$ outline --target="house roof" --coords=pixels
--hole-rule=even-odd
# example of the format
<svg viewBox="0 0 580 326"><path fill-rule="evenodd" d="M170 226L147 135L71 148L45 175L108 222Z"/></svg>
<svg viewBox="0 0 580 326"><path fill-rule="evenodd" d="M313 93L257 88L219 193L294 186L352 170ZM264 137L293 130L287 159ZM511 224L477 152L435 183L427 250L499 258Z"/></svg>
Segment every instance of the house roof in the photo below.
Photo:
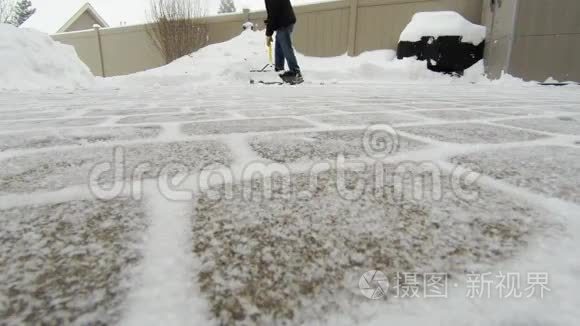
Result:
<svg viewBox="0 0 580 326"><path fill-rule="evenodd" d="M65 29L66 25L69 25L75 21L74 17L82 15L83 11L83 7L87 4L87 0L38 0L33 2L33 7L37 9L36 13L29 18L22 26L22 27L35 29L50 34L56 33ZM90 0L89 4L92 9L92 13L96 20L101 20L112 27L121 25L121 22L129 25L143 23L147 20L146 12L149 8L150 0Z"/></svg>
<svg viewBox="0 0 580 326"><path fill-rule="evenodd" d="M92 16L93 19L102 27L109 27L108 23L104 20L92 6L90 3L86 3L57 31L59 33L67 31L70 26L82 16L85 12Z"/></svg>

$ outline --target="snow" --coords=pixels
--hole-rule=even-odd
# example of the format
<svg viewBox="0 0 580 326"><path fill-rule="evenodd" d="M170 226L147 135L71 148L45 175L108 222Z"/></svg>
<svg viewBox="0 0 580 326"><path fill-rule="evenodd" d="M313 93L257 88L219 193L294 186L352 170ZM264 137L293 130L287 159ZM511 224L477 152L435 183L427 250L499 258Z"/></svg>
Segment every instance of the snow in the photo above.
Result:
<svg viewBox="0 0 580 326"><path fill-rule="evenodd" d="M345 325L423 324L485 325L530 324L576 325L580 262L571 253L579 244L577 163L580 151L577 124L580 102L577 87L552 88L523 83L494 84L486 81L478 84L431 80L354 82L293 87L270 87L232 83L228 85L185 83L178 72L159 87L128 78L120 88L116 80L104 79L99 87L69 91L0 91L0 189L0 239L4 239L0 255L0 292L3 304L14 312L7 318L0 314L7 323L67 321L78 324L187 324L270 323ZM359 293L358 278L372 268L391 274L396 271L448 272L459 286L451 287L448 300L392 298L370 302ZM522 272L549 271L551 291L544 300L465 299L464 270ZM360 169L360 162L377 163L361 144L366 126L373 123L389 124L398 135L396 147L381 160L387 183L381 195L367 190L353 202L336 185L338 157L345 157L346 192L356 190L359 183L374 188L376 169ZM121 176L124 187L114 201L99 201L87 186L90 168L113 159L114 150L123 150L125 172L149 163L144 183ZM438 167L443 177L440 192L444 197L406 197L392 182L398 178L400 165L413 168L426 163ZM249 201L242 196L251 190L261 190L265 183L243 174L245 168L277 162L291 182L289 188L274 188L273 196ZM189 177L174 190L187 190L181 200L167 194L156 177L164 166L180 165ZM453 186L454 177L467 175L471 169L484 174L462 190L478 195L469 200ZM211 174L225 177L210 188L203 177ZM318 163L315 186L309 172L313 163ZM133 197L135 190L143 189L143 197ZM26 309L18 310L20 302L29 302ZM273 175L264 180L281 180Z"/></svg>
<svg viewBox="0 0 580 326"><path fill-rule="evenodd" d="M400 130L445 142L451 142L465 144L503 143L509 141L514 142L539 139L545 136L534 132L525 131L493 126L486 124L480 124L468 121L455 121L457 124L445 124L435 125L430 128L414 127L404 127Z"/></svg>
<svg viewBox="0 0 580 326"><path fill-rule="evenodd" d="M200 325L210 317L207 305L201 297L195 283L196 262L190 253L192 240L190 232L191 226L190 213L192 209L192 203L172 201L162 196L157 189L155 183L147 184L147 193L149 206L147 210L150 220L149 233L142 249L146 253L142 267L136 270L134 277L140 280L128 296L129 306L127 311L120 324L125 325L145 326L168 325Z"/></svg>
<svg viewBox="0 0 580 326"><path fill-rule="evenodd" d="M95 323L108 324L115 323L119 318L129 290L125 281L131 268L142 259L138 247L140 235L145 231L144 212L138 203L115 200L106 203L88 199L42 205L18 207L2 211L0 218L3 226L0 230L0 237L4 243L0 251L1 271L0 293L3 305L0 313L3 323L16 325L25 323L46 324L66 320L75 320L80 324ZM76 292L75 300L53 300L67 297ZM50 313L47 313L46 301L51 301Z"/></svg>
<svg viewBox="0 0 580 326"><path fill-rule="evenodd" d="M497 82L483 78L481 62L467 71L464 79L437 75L415 60L396 61L392 51L369 52L358 57L312 58L299 55L308 82L296 87L249 85L249 68L261 67L267 59L263 33L247 32L227 42L213 45L164 67L130 76L101 79L94 88L0 90L0 319L7 324L221 325L232 324L340 325L577 325L580 315L577 291L580 286L580 258L574 254L580 244L578 161L580 157L580 95L578 86L544 87L507 76ZM359 278L369 270L381 270L390 277L397 272L449 273L449 298L394 298L372 302L360 294ZM549 272L551 290L544 299L467 298L465 272ZM386 133L368 133L367 127L378 123Z"/></svg>
<svg viewBox="0 0 580 326"><path fill-rule="evenodd" d="M441 36L461 36L464 43L472 43L476 45L480 44L486 37L486 27L471 23L459 14L451 11L443 11L441 12L421 12L414 15L411 21L402 32L400 37L400 41L416 42L420 41L421 37L430 36L437 38Z"/></svg>
<svg viewBox="0 0 580 326"><path fill-rule="evenodd" d="M557 134L561 134L580 135L580 118L576 116L563 116L550 118L530 119L521 119L510 121L503 121L500 123L512 126L537 130Z"/></svg>
<svg viewBox="0 0 580 326"><path fill-rule="evenodd" d="M211 45L162 67L131 75L114 78L109 81L134 85L138 83L144 85L155 84L162 85L178 78L183 82L194 84L247 84L250 79L278 81L277 73L249 73L249 70L260 69L269 61L263 33L245 30L242 34L226 42ZM458 82L463 83L474 82L485 83L489 82L485 77L483 63L478 63L467 70L464 78L459 79L433 72L427 69L425 62L410 58L397 61L395 51L389 50L378 50L363 53L355 57L344 55L330 58L310 57L297 53L298 62L303 68L303 73L308 83L325 83L356 82L394 82L430 81L440 83Z"/></svg>
<svg viewBox="0 0 580 326"><path fill-rule="evenodd" d="M55 191L71 186L82 184L87 181L87 177L95 166L94 161L103 161L106 157L112 161L116 158L109 149L103 146L102 141L91 144L81 144L81 146L69 146L58 152L40 152L26 156L19 156L3 161L3 165L9 169L0 173L3 180L0 195L10 193L24 193L41 190L48 191ZM171 163L172 158L180 162L186 162L188 156L195 155L196 159L181 166L190 171L195 171L212 164L227 164L231 159L227 150L222 143L211 142L185 142L148 144L143 142L121 148L120 154L126 169L119 171L108 170L98 176L100 181L109 185L117 178L129 180L133 177L132 172L144 163L148 163L145 176L158 175L163 168ZM33 184L29 183L30 178L37 181ZM178 155L167 155L172 152L179 153ZM25 179L20 178L21 175L28 175ZM53 127L61 127L57 125Z"/></svg>
<svg viewBox="0 0 580 326"><path fill-rule="evenodd" d="M73 47L53 41L48 35L31 30L21 29L5 24L0 24L0 72L0 89L21 89L66 88L88 87L92 85L94 78L88 68L77 56Z"/></svg>
<svg viewBox="0 0 580 326"><path fill-rule="evenodd" d="M465 165L500 180L505 180L519 187L532 189L536 192L545 194L551 197L561 198L580 205L580 180L576 177L580 172L580 166L570 166L564 162L580 160L580 153L577 148L562 146L538 146L530 148L507 149L477 153L454 157L452 161ZM517 167L509 164L514 161L518 162Z"/></svg>

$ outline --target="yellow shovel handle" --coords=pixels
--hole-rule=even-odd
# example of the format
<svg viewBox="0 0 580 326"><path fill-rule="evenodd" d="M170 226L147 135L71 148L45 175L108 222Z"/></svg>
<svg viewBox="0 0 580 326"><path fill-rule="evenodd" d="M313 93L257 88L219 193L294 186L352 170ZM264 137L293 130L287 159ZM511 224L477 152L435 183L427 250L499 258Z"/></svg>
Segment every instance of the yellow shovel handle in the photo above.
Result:
<svg viewBox="0 0 580 326"><path fill-rule="evenodd" d="M273 55L271 42L268 46L268 50L269 62L271 64L273 64Z"/></svg>

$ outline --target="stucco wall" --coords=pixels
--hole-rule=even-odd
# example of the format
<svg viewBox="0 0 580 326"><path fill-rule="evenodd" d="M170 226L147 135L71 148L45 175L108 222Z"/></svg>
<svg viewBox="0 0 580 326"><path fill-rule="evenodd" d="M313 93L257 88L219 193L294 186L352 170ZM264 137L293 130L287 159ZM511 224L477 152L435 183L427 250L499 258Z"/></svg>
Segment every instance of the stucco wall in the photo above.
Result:
<svg viewBox="0 0 580 326"><path fill-rule="evenodd" d="M156 46L149 36L145 25L141 25L122 28L109 28L100 30L105 71L106 76L124 75L161 66L165 64L165 60Z"/></svg>

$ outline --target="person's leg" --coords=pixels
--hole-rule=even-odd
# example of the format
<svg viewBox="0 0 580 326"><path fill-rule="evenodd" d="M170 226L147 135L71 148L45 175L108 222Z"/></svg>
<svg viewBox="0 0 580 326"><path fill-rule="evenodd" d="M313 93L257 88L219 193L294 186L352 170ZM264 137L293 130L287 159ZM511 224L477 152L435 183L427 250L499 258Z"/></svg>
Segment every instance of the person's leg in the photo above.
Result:
<svg viewBox="0 0 580 326"><path fill-rule="evenodd" d="M279 37L281 41L281 45L284 56L287 62L288 62L289 70L294 73L300 73L300 68L297 61L293 47L292 40L292 35L294 24L279 30L278 32L280 35Z"/></svg>
<svg viewBox="0 0 580 326"><path fill-rule="evenodd" d="M275 67L276 71L284 71L285 63L285 59L283 50L281 44L280 36L281 32L276 32L275 39Z"/></svg>

